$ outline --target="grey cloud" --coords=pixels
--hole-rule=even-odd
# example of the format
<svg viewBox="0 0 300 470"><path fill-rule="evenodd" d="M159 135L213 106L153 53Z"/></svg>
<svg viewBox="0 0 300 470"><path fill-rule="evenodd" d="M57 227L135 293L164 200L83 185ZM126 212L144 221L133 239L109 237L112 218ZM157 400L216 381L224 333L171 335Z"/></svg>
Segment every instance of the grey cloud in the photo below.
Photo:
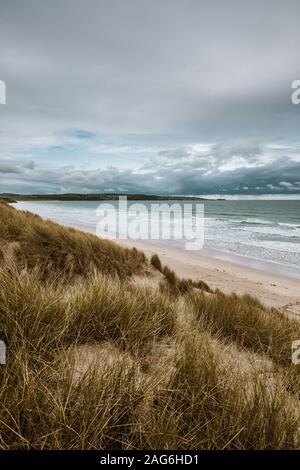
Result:
<svg viewBox="0 0 300 470"><path fill-rule="evenodd" d="M11 174L18 174L22 173L27 170L33 170L35 166L34 162L33 161L29 161L18 159L0 158L0 173Z"/></svg>
<svg viewBox="0 0 300 470"><path fill-rule="evenodd" d="M291 79L297 77L299 66L295 48L300 38L298 23L300 8L299 2L291 0L284 3L276 0L254 1L245 6L241 1L166 0L162 2L139 0L90 0L88 6L78 0L54 0L50 3L33 0L12 0L2 6L0 37L3 50L1 57L1 70L7 82L10 104L23 120L28 112L32 119L46 118L53 128L66 121L84 123L96 130L140 132L181 132L202 137L207 134L252 132L254 124L257 134L261 126L263 132L269 131L267 120L277 121L276 111L288 111L288 121L293 120L289 97Z"/></svg>
<svg viewBox="0 0 300 470"><path fill-rule="evenodd" d="M291 82L300 77L298 53L300 4L299 0L256 0L245 2L238 0L152 0L89 0L88 4L80 0L54 0L50 2L35 0L1 0L0 29L1 54L0 59L1 78L7 83L7 105L0 109L1 138L0 171L9 175L18 175L19 179L1 181L1 187L49 191L67 189L95 191L122 187L127 191L168 192L188 193L197 192L233 191L237 188L262 191L269 185L290 192L290 187L279 182L286 182L296 188L296 180L300 180L298 163L291 159L291 154L299 155L299 107L290 104ZM100 170L82 170L75 166L62 174L64 166L63 148L67 146L76 150L83 136L115 135L143 140L144 147L166 143L158 155L146 160L141 158L138 175L128 162L128 169L104 168L101 164L101 152L111 153L112 165L117 152L98 145L99 158L94 165ZM292 148L281 161L282 149L276 150L279 157L276 161L262 149L262 141ZM61 147L61 162L51 163L52 152ZM33 149L37 152L31 167L20 161L31 156ZM80 129L77 138L64 135L65 129ZM199 151L195 144L205 142L212 144L208 150ZM46 162L39 153L49 148ZM82 146L82 163L88 149ZM10 163L3 158L8 155L13 159ZM140 156L135 151L135 163Z"/></svg>
<svg viewBox="0 0 300 470"><path fill-rule="evenodd" d="M239 147L233 145L231 149L227 146L223 147L227 162L236 155L245 157L245 165L230 169L223 169L224 160L220 158L218 167L215 159L212 172L212 156L215 150L218 154L223 155L221 145L213 147L208 157L205 152L194 155L191 160L188 156L194 152L184 152L184 159L178 165L178 155L176 151L174 159L168 152L168 158L155 165L151 162L137 169L120 169L114 166L87 170L72 166L49 170L44 170L37 168L22 175L22 181L44 191L51 191L102 192L107 190L116 191L169 194L213 194L225 192L229 193L262 194L268 192L295 192L300 191L299 162L287 156L275 157L270 160L262 158L264 154L261 145L257 144L253 147L253 143L246 143ZM246 148L254 150L249 155L249 160L252 164L254 159L261 158L259 166L247 166Z"/></svg>

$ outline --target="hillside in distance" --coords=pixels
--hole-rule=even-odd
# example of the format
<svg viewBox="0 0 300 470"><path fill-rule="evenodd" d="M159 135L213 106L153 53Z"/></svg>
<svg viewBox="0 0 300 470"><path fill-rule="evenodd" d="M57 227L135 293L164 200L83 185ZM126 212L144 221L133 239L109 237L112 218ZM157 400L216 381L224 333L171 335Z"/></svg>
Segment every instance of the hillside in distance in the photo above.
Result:
<svg viewBox="0 0 300 470"><path fill-rule="evenodd" d="M206 198L195 196L162 195L136 194L112 193L93 193L85 194L77 193L55 194L37 194L27 195L8 193L2 193L0 197L8 202L27 201L32 201L36 200L41 201L89 201L118 200L122 196L126 196L128 200L191 200L216 200L211 198ZM217 199L221 201L225 199Z"/></svg>

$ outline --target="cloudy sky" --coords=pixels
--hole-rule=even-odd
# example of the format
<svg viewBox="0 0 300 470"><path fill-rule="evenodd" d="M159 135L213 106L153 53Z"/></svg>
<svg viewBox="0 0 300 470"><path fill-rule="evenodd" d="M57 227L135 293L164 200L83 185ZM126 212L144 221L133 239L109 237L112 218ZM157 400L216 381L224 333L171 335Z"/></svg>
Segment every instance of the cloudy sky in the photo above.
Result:
<svg viewBox="0 0 300 470"><path fill-rule="evenodd" d="M184 194L300 194L300 107L291 103L291 83L300 77L299 47L300 41L300 0L60 0L0 0L0 79L5 81L7 89L7 105L0 105L0 192L39 193L124 191L129 192Z"/></svg>

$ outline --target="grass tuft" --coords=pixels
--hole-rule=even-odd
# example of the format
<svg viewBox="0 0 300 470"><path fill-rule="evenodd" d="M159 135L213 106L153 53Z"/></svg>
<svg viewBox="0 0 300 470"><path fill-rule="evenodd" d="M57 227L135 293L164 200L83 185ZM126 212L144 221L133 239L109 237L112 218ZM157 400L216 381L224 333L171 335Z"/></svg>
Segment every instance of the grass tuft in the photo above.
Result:
<svg viewBox="0 0 300 470"><path fill-rule="evenodd" d="M157 256L159 255L154 254L153 256L152 254L151 260L151 264L153 267L161 272L162 272L162 265L159 257Z"/></svg>

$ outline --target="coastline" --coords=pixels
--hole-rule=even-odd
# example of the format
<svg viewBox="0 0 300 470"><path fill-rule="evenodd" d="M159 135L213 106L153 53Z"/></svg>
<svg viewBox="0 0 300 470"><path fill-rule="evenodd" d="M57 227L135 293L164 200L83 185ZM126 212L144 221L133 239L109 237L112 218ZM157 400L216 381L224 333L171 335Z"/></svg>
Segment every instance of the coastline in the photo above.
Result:
<svg viewBox="0 0 300 470"><path fill-rule="evenodd" d="M24 436L18 432L19 442L11 432L11 417L21 410L28 422L42 422L41 431L27 433L25 446L44 447L44 434L51 436L46 448L64 447L70 441L73 448L94 448L103 447L104 438L120 447L149 448L185 448L188 432L192 448L204 448L203 439L207 439L207 448L224 448L247 424L247 432L242 441L233 442L232 449L245 448L257 438L257 429L262 429L263 441L255 444L255 448L270 448L270 423L277 426L272 434L275 448L287 436L281 447L293 446L289 436L299 436L299 410L293 392L298 386L298 377L293 371L295 353L291 357L291 345L300 338L300 323L275 309L268 309L253 297L230 296L211 288L217 286L224 291L248 292L283 308L291 298L293 284L297 293L296 282L260 273L261 279L269 285L259 285L257 271L251 270L252 293L249 287L250 271L192 252L159 243L126 240L118 243L106 241L103 233L97 236L67 226L75 225L66 217L59 225L48 217L42 217L1 204L1 296L5 317L3 337L9 339L9 360L15 373L5 376L2 405L8 431L2 435L7 448L23 448ZM122 249L134 245L148 254L159 253L160 257L147 264L141 251ZM67 414L62 416L57 383L68 408ZM96 425L87 432L85 427L77 424L96 421ZM36 410L27 396L39 398ZM130 426L124 436L124 415ZM24 394L24 374L30 378ZM81 217L83 223L88 229L90 218ZM195 429L195 419L205 431ZM213 419L207 421L207 408ZM74 422L78 439L74 441ZM133 434L138 437L136 442L131 440ZM168 439L161 444L161 435ZM198 282L188 280L192 275Z"/></svg>
<svg viewBox="0 0 300 470"><path fill-rule="evenodd" d="M140 240L119 240L112 240L123 247L131 248L135 247L145 253L149 259L154 253L159 256L163 264L168 265L179 277L204 280L210 287L219 289L228 294L233 292L240 295L249 294L256 297L266 305L280 310L285 312L291 316L300 316L300 282L295 278L273 272L255 268L252 266L247 266L247 257L240 264L224 258L229 258L226 253L222 253L219 258L208 255L206 249L202 253L184 250L170 244ZM95 234L93 230L71 226L75 228ZM255 263L258 260L250 260ZM224 259L220 259L222 255Z"/></svg>
<svg viewBox="0 0 300 470"><path fill-rule="evenodd" d="M233 292L240 295L249 294L256 297L266 305L279 309L292 316L300 316L300 281L297 275L293 276L292 273L299 274L295 268L271 262L267 262L253 258L236 255L216 250L204 249L199 252L185 250L181 247L164 241L126 240L115 239L114 242L122 246L130 248L135 247L144 252L149 259L153 254L157 254L161 259L162 263L169 266L181 278L201 279L208 283L212 289L218 288L227 294ZM56 223L91 233L95 235L95 230L78 224L62 223L54 219Z"/></svg>

